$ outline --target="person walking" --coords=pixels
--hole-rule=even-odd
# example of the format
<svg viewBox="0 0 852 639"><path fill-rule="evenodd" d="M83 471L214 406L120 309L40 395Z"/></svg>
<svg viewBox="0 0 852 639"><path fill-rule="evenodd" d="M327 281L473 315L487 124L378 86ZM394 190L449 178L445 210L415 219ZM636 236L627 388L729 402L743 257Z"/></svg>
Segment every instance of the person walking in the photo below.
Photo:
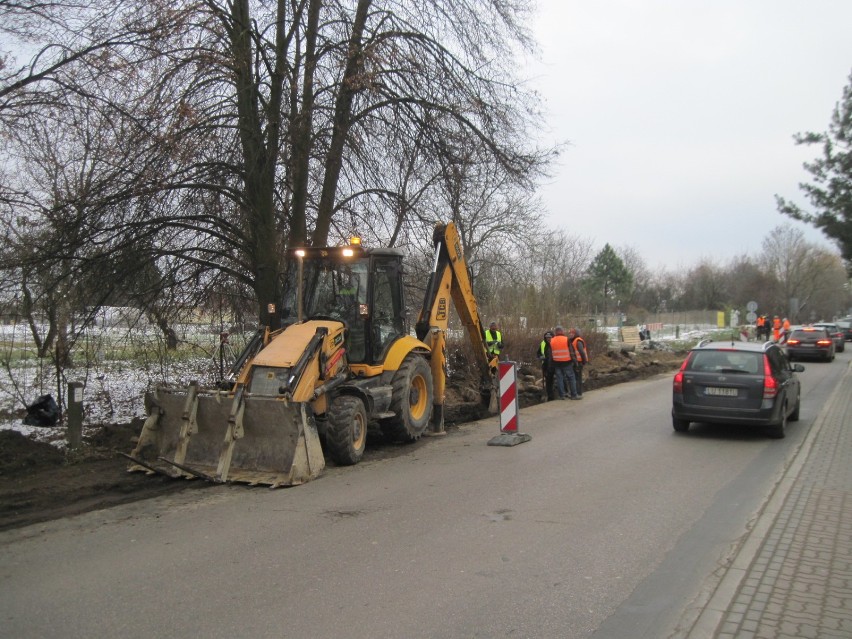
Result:
<svg viewBox="0 0 852 639"><path fill-rule="evenodd" d="M498 326L496 322L491 322L488 330L484 331L487 350L489 355L496 355L499 360L504 360L501 356L504 346L502 332L498 330Z"/></svg>
<svg viewBox="0 0 852 639"><path fill-rule="evenodd" d="M761 341L764 333L764 330L767 326L767 317L764 315L759 315L756 320L756 337L757 341Z"/></svg>
<svg viewBox="0 0 852 639"><path fill-rule="evenodd" d="M542 340L537 350L537 356L541 363L542 378L546 401L552 401L554 398L554 387L555 373L552 356L551 341L553 335L551 331L545 332Z"/></svg>
<svg viewBox="0 0 852 639"><path fill-rule="evenodd" d="M575 375L575 380L578 398L582 400L583 394L583 368L590 361L586 344L577 328L572 327L569 331L569 343L573 348L575 357L573 366Z"/></svg>
<svg viewBox="0 0 852 639"><path fill-rule="evenodd" d="M555 372L555 386L560 398L564 400L567 396L573 400L578 399L573 364L573 348L561 325L554 328L554 335L551 341L551 349Z"/></svg>
<svg viewBox="0 0 852 639"><path fill-rule="evenodd" d="M775 342L778 342L780 338L780 334L782 326L781 319L775 314L772 324L773 338Z"/></svg>

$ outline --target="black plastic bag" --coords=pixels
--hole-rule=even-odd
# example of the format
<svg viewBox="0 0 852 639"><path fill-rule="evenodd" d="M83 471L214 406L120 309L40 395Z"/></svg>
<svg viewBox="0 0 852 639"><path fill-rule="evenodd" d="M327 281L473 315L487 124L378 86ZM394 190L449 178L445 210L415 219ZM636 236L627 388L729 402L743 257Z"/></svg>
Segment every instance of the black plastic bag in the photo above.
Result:
<svg viewBox="0 0 852 639"><path fill-rule="evenodd" d="M52 395L48 394L39 397L35 402L27 407L27 415L23 420L23 424L31 426L50 427L54 426L59 422L60 416L60 409Z"/></svg>

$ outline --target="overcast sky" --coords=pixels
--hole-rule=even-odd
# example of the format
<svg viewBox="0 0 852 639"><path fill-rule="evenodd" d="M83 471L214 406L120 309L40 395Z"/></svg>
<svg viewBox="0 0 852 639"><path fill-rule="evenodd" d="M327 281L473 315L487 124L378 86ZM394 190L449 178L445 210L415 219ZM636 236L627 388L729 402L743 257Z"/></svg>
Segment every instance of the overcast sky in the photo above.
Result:
<svg viewBox="0 0 852 639"><path fill-rule="evenodd" d="M539 0L534 30L541 49L538 61L530 65L530 85L542 94L549 125L543 143L568 142L552 180L541 189L550 225L592 240L598 250L605 244L634 247L652 269L688 267L707 257L725 264L734 254L759 255L763 238L774 227L788 222L804 230L809 240L833 247L820 233L777 212L774 193L806 205L797 184L811 180L801 164L818 156L818 148L795 146L792 136L798 132L827 130L833 110L852 71L852 0Z"/></svg>

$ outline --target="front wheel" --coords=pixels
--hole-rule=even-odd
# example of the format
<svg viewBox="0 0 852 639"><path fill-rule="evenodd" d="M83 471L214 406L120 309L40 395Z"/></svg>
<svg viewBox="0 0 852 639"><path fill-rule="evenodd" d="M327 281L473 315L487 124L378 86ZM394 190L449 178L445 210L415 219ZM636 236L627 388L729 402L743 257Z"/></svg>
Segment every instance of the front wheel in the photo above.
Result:
<svg viewBox="0 0 852 639"><path fill-rule="evenodd" d="M794 422L799 420L800 416L800 407L801 401L800 397L797 397L796 404L794 409L790 415L788 419Z"/></svg>
<svg viewBox="0 0 852 639"><path fill-rule="evenodd" d="M787 408L785 404L782 408L780 421L779 423L769 427L768 432L768 437L775 439L783 439L786 435L787 413Z"/></svg>
<svg viewBox="0 0 852 639"><path fill-rule="evenodd" d="M382 421L381 429L385 437L393 441L413 442L420 438L428 425L433 403L433 382L430 366L423 356L411 353L404 360L392 380L392 397L390 407L395 416Z"/></svg>
<svg viewBox="0 0 852 639"><path fill-rule="evenodd" d="M330 457L334 462L340 465L355 465L362 459L366 445L367 433L367 415L365 405L359 398L348 395L336 397L328 411L326 432L325 436L327 449Z"/></svg>

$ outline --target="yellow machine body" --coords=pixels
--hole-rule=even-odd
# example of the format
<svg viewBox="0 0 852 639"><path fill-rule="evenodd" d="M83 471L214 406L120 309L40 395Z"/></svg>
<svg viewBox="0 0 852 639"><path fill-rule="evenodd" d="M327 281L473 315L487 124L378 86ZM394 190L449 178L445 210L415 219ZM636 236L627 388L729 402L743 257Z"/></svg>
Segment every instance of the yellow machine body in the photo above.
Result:
<svg viewBox="0 0 852 639"><path fill-rule="evenodd" d="M362 458L368 425L379 427L386 438L403 442L418 439L427 427L442 433L446 370L445 336L449 320L449 305L455 306L478 356L485 392L495 400L496 358L489 356L458 234L453 224L438 224L433 236L437 254L417 323L415 337L408 333L401 274L403 253L397 250L332 247L291 250L290 293L285 292L284 302L292 317L283 329L259 331L229 372L223 389L206 389L193 382L187 388L159 387L146 395L147 417L137 446L129 456L132 470L163 473L175 477L198 477L217 482L235 481L276 486L297 485L318 477L328 456L338 464L355 464Z"/></svg>

